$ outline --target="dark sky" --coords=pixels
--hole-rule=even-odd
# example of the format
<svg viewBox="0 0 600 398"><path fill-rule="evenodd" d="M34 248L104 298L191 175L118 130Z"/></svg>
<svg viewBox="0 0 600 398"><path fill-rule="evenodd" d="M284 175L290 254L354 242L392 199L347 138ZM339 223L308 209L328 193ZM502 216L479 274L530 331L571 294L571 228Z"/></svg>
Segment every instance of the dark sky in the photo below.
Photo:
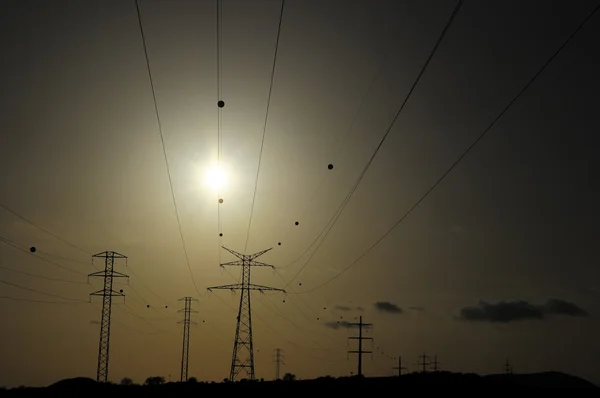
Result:
<svg viewBox="0 0 600 398"><path fill-rule="evenodd" d="M253 283L287 289L287 294L252 295L256 377L275 377L274 349L285 350L284 371L305 378L356 372L355 346L346 339L356 332L340 326L361 316L372 324L373 356L365 357L364 371L367 376L390 375L398 354L412 371L421 353L435 354L445 370L497 373L509 357L516 373L559 370L600 382L598 262L596 252L599 193L597 153L600 15L592 18L451 172L381 243L368 250L413 206L503 110L599 3L595 1L465 1L392 128L393 120L455 8L456 1L343 1L291 0L285 1L268 115L267 107L281 2L274 0L221 0L221 155L219 159L216 1L140 0L139 5L171 180L181 226L180 236L134 1L5 1L0 23L2 45L0 143L0 310L4 321L0 333L0 385L45 385L69 376L95 377L101 302L88 294L101 288L101 280L87 282L92 254L113 250L130 257L116 269L131 276L129 285L118 282L128 298L114 300L109 380L131 377L138 383L155 374L178 380L181 355L180 297L195 296L189 374L205 381L228 378L239 295L224 291L205 292L208 286L237 283L239 268L221 269L219 263L236 259L218 246L249 253L274 247L260 259L281 269L253 269ZM332 229L326 228L388 130L389 134ZM219 162L228 179L219 192L207 185L204 174ZM264 144L254 196L265 119Z"/></svg>

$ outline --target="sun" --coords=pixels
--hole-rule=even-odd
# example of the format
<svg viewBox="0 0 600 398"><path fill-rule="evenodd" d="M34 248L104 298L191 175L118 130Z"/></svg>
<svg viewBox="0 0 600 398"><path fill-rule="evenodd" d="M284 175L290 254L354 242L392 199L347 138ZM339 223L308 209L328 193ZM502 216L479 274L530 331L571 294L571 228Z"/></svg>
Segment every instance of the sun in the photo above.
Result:
<svg viewBox="0 0 600 398"><path fill-rule="evenodd" d="M205 180L207 184L210 188L214 190L218 190L224 188L227 182L227 176L223 168L217 165L213 165L206 170L205 175Z"/></svg>

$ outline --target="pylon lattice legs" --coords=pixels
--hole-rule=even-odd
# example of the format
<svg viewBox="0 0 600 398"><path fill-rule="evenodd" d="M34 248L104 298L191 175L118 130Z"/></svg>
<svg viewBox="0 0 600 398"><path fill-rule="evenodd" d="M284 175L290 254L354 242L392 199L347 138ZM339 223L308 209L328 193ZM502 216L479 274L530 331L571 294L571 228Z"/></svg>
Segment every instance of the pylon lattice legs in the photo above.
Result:
<svg viewBox="0 0 600 398"><path fill-rule="evenodd" d="M251 303L250 289L244 287L250 286L250 267L247 260L243 260L242 273L242 285L240 301L237 320L236 332L233 351L230 375L230 380L233 381L241 374L245 375L247 379L254 380L254 372L253 340L252 335Z"/></svg>

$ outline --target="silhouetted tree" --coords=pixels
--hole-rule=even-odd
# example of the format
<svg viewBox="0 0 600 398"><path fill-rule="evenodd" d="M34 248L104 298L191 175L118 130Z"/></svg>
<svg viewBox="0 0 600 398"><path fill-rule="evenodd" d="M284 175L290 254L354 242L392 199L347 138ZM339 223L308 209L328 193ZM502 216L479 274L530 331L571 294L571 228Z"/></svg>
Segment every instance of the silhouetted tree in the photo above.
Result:
<svg viewBox="0 0 600 398"><path fill-rule="evenodd" d="M145 382L145 385L152 386L160 385L165 383L165 378L161 376L154 376L152 377L148 377Z"/></svg>
<svg viewBox="0 0 600 398"><path fill-rule="evenodd" d="M134 385L133 384L133 380L131 378L125 377L121 380L120 384L126 386Z"/></svg>
<svg viewBox="0 0 600 398"><path fill-rule="evenodd" d="M296 380L296 376L295 375L290 373L286 373L283 377L283 380L286 381L294 381Z"/></svg>
<svg viewBox="0 0 600 398"><path fill-rule="evenodd" d="M196 377L191 377L186 380L190 383L197 383L198 381Z"/></svg>

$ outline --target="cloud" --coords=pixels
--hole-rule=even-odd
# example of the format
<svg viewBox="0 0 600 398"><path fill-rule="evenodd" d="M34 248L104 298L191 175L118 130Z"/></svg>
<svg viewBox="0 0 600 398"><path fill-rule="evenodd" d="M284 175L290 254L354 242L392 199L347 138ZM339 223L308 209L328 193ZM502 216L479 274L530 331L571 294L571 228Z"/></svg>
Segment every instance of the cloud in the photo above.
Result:
<svg viewBox="0 0 600 398"><path fill-rule="evenodd" d="M346 321L328 321L330 322L325 322L324 325L329 328L336 330L340 328L348 328L350 325L350 323Z"/></svg>
<svg viewBox="0 0 600 398"><path fill-rule="evenodd" d="M587 317L589 314L584 310L578 306L576 304L558 299L549 299L542 307L543 311L548 314L566 315L571 316Z"/></svg>
<svg viewBox="0 0 600 398"><path fill-rule="evenodd" d="M399 314L397 313L402 313L402 309L396 305L392 303L383 301L379 301L374 304L374 307L378 310L383 312L394 313Z"/></svg>
<svg viewBox="0 0 600 398"><path fill-rule="evenodd" d="M549 299L544 305L535 305L523 300L511 301L512 302L502 301L494 304L483 301L480 301L478 306L471 306L462 308L460 312L460 318L469 321L482 321L496 323L506 323L525 320L543 320L549 315L588 316L586 312L575 304L559 299Z"/></svg>
<svg viewBox="0 0 600 398"><path fill-rule="evenodd" d="M363 311L363 307L359 306L353 307L342 305L336 305L334 308L334 310L343 311L345 312L357 310L358 311Z"/></svg>

